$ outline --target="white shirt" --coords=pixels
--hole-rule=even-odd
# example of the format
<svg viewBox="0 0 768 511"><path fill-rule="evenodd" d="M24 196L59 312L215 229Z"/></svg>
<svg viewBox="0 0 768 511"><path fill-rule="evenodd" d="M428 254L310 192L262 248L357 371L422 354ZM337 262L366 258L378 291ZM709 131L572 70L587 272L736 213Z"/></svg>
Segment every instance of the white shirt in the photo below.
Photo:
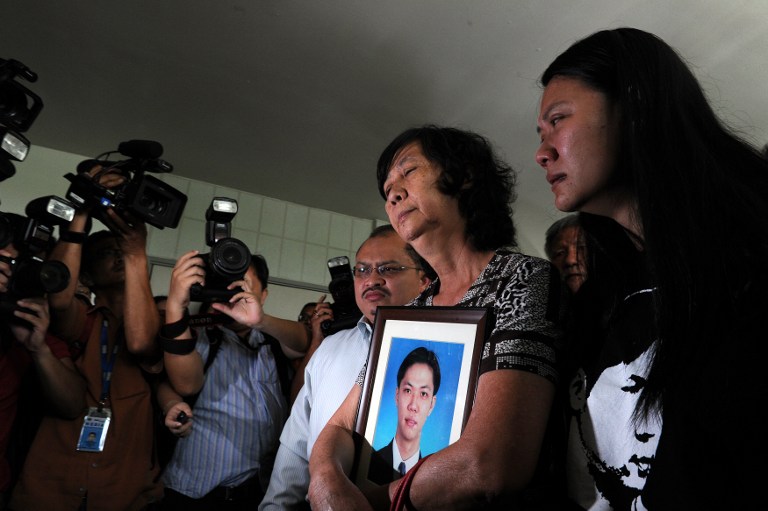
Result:
<svg viewBox="0 0 768 511"><path fill-rule="evenodd" d="M280 437L280 445L267 492L258 510L288 509L305 502L309 484L309 458L315 441L326 424L342 403L354 385L361 367L366 363L370 346L371 327L362 317L354 328L338 332L324 339L305 368L305 382L294 403L288 420Z"/></svg>
<svg viewBox="0 0 768 511"><path fill-rule="evenodd" d="M400 453L400 450L397 443L396 438L393 438L392 445L393 443L393 469L398 472L401 461L405 463L405 472L409 471L419 461L420 457L420 450L419 450L409 458L407 460L403 460Z"/></svg>

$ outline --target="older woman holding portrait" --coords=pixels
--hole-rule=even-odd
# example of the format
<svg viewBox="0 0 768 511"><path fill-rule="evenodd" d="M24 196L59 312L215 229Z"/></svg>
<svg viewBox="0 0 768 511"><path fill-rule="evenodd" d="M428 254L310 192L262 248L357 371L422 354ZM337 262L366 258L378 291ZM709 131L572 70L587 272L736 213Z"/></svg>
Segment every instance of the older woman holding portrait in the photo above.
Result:
<svg viewBox="0 0 768 511"><path fill-rule="evenodd" d="M515 245L515 229L510 205L514 196L514 175L510 167L496 156L488 141L478 134L452 128L425 126L404 131L389 144L379 159L377 175L380 193L386 202L386 211L394 228L435 270L438 277L410 306L439 306L488 307L492 312L491 333L484 346L475 401L465 429L458 440L415 466L406 500L415 510L452 509L530 504L552 496L548 469L548 425L557 382L556 345L560 337L559 318L562 290L556 270L546 261L509 250ZM310 462L311 481L309 496L313 509L369 509L388 508L399 487L397 482L363 494L347 477L354 455L353 429L362 388L356 385L317 441Z"/></svg>

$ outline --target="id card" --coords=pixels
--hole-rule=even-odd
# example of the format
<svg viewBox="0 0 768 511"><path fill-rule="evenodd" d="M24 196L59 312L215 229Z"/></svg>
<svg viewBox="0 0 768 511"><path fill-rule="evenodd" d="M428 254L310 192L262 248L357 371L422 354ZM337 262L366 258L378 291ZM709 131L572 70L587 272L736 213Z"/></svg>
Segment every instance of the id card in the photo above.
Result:
<svg viewBox="0 0 768 511"><path fill-rule="evenodd" d="M98 452L103 451L108 429L111 419L111 411L105 408L100 411L95 407L89 407L88 414L85 416L77 446L77 451Z"/></svg>

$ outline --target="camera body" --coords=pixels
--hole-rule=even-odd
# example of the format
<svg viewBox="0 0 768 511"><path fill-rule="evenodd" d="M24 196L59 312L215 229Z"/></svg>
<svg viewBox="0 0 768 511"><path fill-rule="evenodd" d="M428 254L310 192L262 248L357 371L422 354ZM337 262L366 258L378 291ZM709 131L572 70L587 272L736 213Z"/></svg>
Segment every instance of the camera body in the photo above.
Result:
<svg viewBox="0 0 768 511"><path fill-rule="evenodd" d="M7 286L8 290L0 295L0 316L9 313L17 308L16 301L23 298L40 297L47 293L62 291L69 285L70 273L65 264L59 261L46 261L36 256L27 255L16 259L0 256L0 260L8 263L13 270Z"/></svg>
<svg viewBox="0 0 768 511"><path fill-rule="evenodd" d="M52 234L55 225L62 225L69 222L74 215L74 210L65 200L51 196L33 200L26 207L27 217L11 213L0 213L0 249L12 244L19 254L15 259L0 255L0 259L11 266L11 273L6 292L0 295L0 313L7 314L16 309L16 301L23 298L40 297L47 293L63 291L68 285L70 280L70 273L66 265L59 261L46 261L39 256L51 249L55 240Z"/></svg>
<svg viewBox="0 0 768 511"><path fill-rule="evenodd" d="M43 101L35 94L14 79L20 77L30 82L37 81L37 75L19 61L0 59L0 182L15 175L15 168L10 160L23 161L29 152L29 141L20 134L27 131L35 120L43 107Z"/></svg>
<svg viewBox="0 0 768 511"><path fill-rule="evenodd" d="M340 256L328 259L328 266L331 277L331 281L328 287L334 301L330 304L334 316L334 320L326 320L321 323L321 331L327 336L344 329L352 328L360 318L362 314L357 305L355 297L354 281L348 257Z"/></svg>
<svg viewBox="0 0 768 511"><path fill-rule="evenodd" d="M78 167L78 174L69 173L64 176L71 184L65 196L79 209L90 207L97 218L109 226L105 213L107 208L114 208L118 214L127 212L150 225L162 229L166 227L177 228L187 201L187 196L159 179L146 173L165 173L173 171L173 166L168 162L159 158L162 153L162 146L155 141L132 140L119 144L118 152L130 158L116 162L96 159L83 161ZM105 173L121 174L125 179L125 183L113 188L107 188L99 184L98 177ZM93 178L86 173L98 163L104 169Z"/></svg>
<svg viewBox="0 0 768 511"><path fill-rule="evenodd" d="M206 254L200 254L206 274L205 279L205 286L198 284L193 284L190 289L190 301L227 301L239 291L229 290L226 287L234 281L242 279L250 266L251 260L251 253L247 246L241 241L231 236L231 221L237 213L237 200L221 197L215 197L206 212L206 244L211 250Z"/></svg>

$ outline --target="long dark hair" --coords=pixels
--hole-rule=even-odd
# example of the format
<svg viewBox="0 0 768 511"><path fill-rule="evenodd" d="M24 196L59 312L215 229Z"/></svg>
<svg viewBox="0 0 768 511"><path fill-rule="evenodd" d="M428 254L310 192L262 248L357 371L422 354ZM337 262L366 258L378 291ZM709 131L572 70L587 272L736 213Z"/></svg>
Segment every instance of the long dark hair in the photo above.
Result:
<svg viewBox="0 0 768 511"><path fill-rule="evenodd" d="M540 80L544 87L556 76L572 77L605 94L621 110L620 147L616 177L632 191L636 202L635 221L642 226L643 248L650 278L657 287L655 305L659 341L639 406L645 414L663 409L665 391L681 377L681 362L713 351L718 343L728 339L729 328L740 314L758 279L765 280L764 264L768 255L768 162L749 144L719 121L696 78L675 50L653 34L630 28L600 31L574 44L551 63ZM589 268L590 279L600 274L600 268ZM584 226L589 235L589 221Z"/></svg>
<svg viewBox="0 0 768 511"><path fill-rule="evenodd" d="M446 195L458 198L460 212L467 222L465 232L467 238L474 248L481 251L516 245L516 231L512 217L512 202L516 199L515 190L516 176L512 168L498 157L487 139L476 133L454 128L425 125L402 132L387 146L380 156L377 167L377 177L380 194L386 199L383 188L394 158L399 150L412 142L419 142L426 158L440 166L442 173L438 181L439 190Z"/></svg>

